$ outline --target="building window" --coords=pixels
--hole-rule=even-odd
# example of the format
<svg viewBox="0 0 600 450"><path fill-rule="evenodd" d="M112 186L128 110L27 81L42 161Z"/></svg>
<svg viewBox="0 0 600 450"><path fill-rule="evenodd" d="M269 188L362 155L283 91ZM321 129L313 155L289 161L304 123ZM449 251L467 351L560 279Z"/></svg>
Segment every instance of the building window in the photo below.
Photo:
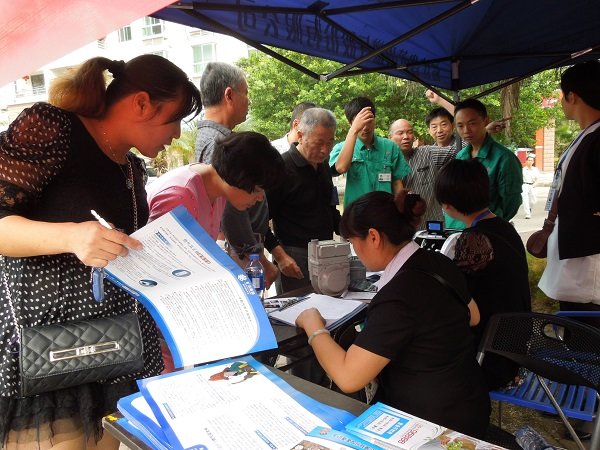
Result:
<svg viewBox="0 0 600 450"><path fill-rule="evenodd" d="M31 79L32 91L33 95L41 95L46 93L45 80L44 74L34 74L36 75L31 75Z"/></svg>
<svg viewBox="0 0 600 450"><path fill-rule="evenodd" d="M210 42L209 44L205 44L193 46L193 70L195 74L201 74L204 70L209 62L216 61L216 57L215 44Z"/></svg>
<svg viewBox="0 0 600 450"><path fill-rule="evenodd" d="M118 41L121 42L131 41L132 37L131 30L131 26L128 25L118 30Z"/></svg>
<svg viewBox="0 0 600 450"><path fill-rule="evenodd" d="M163 30L163 26L162 22L158 19L150 17L145 17L144 19L143 36L145 37L149 37L161 34Z"/></svg>

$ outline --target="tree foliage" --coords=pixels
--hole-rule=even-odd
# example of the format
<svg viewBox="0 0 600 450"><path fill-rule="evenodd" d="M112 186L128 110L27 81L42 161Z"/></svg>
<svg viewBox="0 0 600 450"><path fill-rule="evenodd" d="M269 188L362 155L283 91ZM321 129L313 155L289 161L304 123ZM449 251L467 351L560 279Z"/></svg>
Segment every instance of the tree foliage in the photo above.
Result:
<svg viewBox="0 0 600 450"><path fill-rule="evenodd" d="M263 53L257 51L237 62L247 75L251 102L251 107L248 120L235 129L260 131L271 139L279 138L288 131L293 107L301 101L310 101L333 111L338 120L337 141L343 140L349 127L342 108L347 102L356 96L366 96L372 99L376 106L377 134L386 137L390 123L399 118L404 118L413 122L416 135L426 142L431 143L424 120L426 115L433 107L424 96L425 87L417 83L381 74L372 74L336 78L326 82L316 80L289 66ZM565 119L560 105L548 108L541 108L543 98L558 97L561 69L553 69L533 76L520 82L518 86L511 86L482 97L491 119L500 118L509 114L512 118L506 132L494 135L495 139L512 148L523 147L534 148L536 130L547 126L550 121L556 122L556 152L558 156L578 131L577 125ZM170 148L154 162L157 169L163 171L192 161L196 130L184 130L180 139L174 141ZM329 73L340 67L339 63L284 50L277 50L283 55L318 74ZM468 89L459 92L461 100L476 95L493 86L486 85ZM444 92L451 99L454 93Z"/></svg>
<svg viewBox="0 0 600 450"><path fill-rule="evenodd" d="M377 133L386 136L389 125L398 118L413 118L418 134L427 133L423 121L425 115L430 108L430 104L424 97L425 87L401 79L380 74L372 74L349 77L341 77L325 82L316 80L265 54L254 52L247 58L242 59L239 64L247 75L251 100L251 125L253 129L267 135L271 139L277 138L288 132L292 108L299 102L310 101L333 111L338 120L337 140L342 140L346 134L349 126L343 111L344 105L353 98L359 96L367 96L374 101L377 111ZM339 68L338 63L288 51L279 51L284 55L316 73L327 73Z"/></svg>

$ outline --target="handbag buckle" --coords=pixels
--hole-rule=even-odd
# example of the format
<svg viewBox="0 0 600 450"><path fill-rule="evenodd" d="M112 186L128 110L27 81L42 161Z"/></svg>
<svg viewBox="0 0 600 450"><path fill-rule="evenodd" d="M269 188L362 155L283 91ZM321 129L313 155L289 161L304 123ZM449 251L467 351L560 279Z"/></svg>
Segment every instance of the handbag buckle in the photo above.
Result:
<svg viewBox="0 0 600 450"><path fill-rule="evenodd" d="M49 352L49 358L51 362L87 356L92 356L98 354L117 351L121 349L120 345L116 340L103 343L83 346Z"/></svg>

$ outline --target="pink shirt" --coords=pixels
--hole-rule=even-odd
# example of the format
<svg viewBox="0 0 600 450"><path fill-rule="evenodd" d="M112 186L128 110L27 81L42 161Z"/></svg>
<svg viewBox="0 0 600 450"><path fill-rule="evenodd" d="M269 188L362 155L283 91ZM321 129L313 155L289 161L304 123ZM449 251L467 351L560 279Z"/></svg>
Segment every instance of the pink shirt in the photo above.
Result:
<svg viewBox="0 0 600 450"><path fill-rule="evenodd" d="M150 212L149 222L181 205L185 206L193 217L212 238L216 239L219 232L221 220L226 202L225 197L219 197L211 204L203 182L202 176L194 171L187 165L170 171L163 175L146 187Z"/></svg>

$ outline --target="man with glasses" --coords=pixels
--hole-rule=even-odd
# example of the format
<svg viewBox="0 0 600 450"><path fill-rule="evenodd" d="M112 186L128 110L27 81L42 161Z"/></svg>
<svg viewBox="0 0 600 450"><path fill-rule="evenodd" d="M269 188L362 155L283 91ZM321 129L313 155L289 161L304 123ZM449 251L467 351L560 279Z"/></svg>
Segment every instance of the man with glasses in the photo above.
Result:
<svg viewBox="0 0 600 450"><path fill-rule="evenodd" d="M298 129L298 143L291 145L289 150L282 155L286 169L286 182L278 188L267 191L267 197L275 235L281 245L275 248L272 253L281 272L281 283L278 287L278 293L311 285L308 269L308 244L312 239L330 240L339 227L340 214L336 207L338 203L337 192L334 187L327 162L334 143L336 120L332 112L321 108L310 108L303 113Z"/></svg>
<svg viewBox="0 0 600 450"><path fill-rule="evenodd" d="M467 160L476 159L480 161L486 169L490 180L490 210L496 215L508 221L515 216L522 202L522 170L521 165L516 155L507 148L495 141L488 133L486 126L490 123L486 108L481 102L475 99L468 99L455 105L455 127L461 138L467 145L456 155L457 159ZM446 215L446 228L465 229L465 224Z"/></svg>
<svg viewBox="0 0 600 450"><path fill-rule="evenodd" d="M346 104L344 109L347 120L351 125L345 141L335 145L329 159L329 164L334 175L347 174L344 202L344 208L360 196L373 191L383 191L395 194L404 187L402 179L410 173L410 168L405 160L399 147L389 139L380 137L375 135L375 107L372 101L365 97L357 97Z"/></svg>

